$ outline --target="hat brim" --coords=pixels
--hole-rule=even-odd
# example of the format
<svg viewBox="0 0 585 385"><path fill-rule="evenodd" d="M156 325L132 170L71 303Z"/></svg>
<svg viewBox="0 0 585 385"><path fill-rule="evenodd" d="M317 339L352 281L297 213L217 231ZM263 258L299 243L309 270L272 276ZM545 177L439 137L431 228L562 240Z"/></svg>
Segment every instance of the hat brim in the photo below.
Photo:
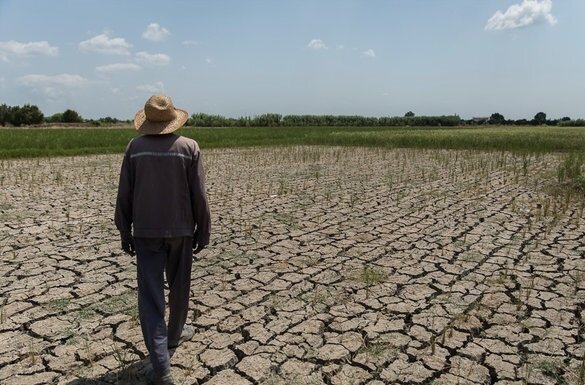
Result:
<svg viewBox="0 0 585 385"><path fill-rule="evenodd" d="M147 121L144 109L137 112L134 119L134 126L136 130L145 135L161 135L170 133L175 131L185 124L189 117L188 112L184 110L175 108L176 118L170 121L159 122Z"/></svg>

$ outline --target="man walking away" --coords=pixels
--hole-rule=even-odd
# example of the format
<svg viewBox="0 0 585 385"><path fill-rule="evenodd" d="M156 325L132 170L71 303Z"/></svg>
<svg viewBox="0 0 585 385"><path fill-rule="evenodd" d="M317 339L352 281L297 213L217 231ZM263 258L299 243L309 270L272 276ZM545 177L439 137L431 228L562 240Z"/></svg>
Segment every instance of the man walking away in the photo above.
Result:
<svg viewBox="0 0 585 385"><path fill-rule="evenodd" d="M209 244L210 232L210 216L204 181L204 172L199 146L194 140L173 134L175 130L184 125L188 118L187 111L175 108L169 96L154 95L146 102L145 107L136 114L133 125L142 135L131 140L127 147L122 164L115 213L115 223L121 235L122 250L131 255L136 254L139 316L143 335L153 368L151 381L157 384L170 385L175 383L171 377L169 348L173 348L194 335L194 328L186 324L189 302L191 271L193 255L198 253ZM168 327L165 322L164 273L169 287L169 314Z"/></svg>

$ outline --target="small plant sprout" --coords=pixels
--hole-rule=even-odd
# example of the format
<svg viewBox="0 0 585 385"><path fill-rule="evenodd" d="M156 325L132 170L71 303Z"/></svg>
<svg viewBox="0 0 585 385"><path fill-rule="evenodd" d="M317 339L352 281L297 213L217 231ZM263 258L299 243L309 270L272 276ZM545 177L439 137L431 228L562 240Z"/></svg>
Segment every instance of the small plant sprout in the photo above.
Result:
<svg viewBox="0 0 585 385"><path fill-rule="evenodd" d="M28 357L30 361L31 366L35 366L38 362L39 354L37 351L36 347L32 338L29 342L28 349Z"/></svg>
<svg viewBox="0 0 585 385"><path fill-rule="evenodd" d="M6 298L2 298L1 300L0 298L0 324L4 324L6 321L6 312L5 307L7 300Z"/></svg>

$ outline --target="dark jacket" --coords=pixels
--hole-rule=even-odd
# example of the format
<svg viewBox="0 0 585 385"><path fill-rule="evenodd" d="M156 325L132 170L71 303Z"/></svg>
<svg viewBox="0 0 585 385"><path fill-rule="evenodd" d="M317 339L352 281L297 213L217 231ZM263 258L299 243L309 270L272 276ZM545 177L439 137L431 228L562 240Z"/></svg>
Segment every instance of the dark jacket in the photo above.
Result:
<svg viewBox="0 0 585 385"><path fill-rule="evenodd" d="M133 237L156 238L166 238L192 236L197 227L197 241L200 246L208 245L210 234L210 213L205 188L203 165L198 145L194 140L173 134L164 135L146 135L135 138L128 144L122 164L115 213L115 225L121 233L129 234L133 226Z"/></svg>

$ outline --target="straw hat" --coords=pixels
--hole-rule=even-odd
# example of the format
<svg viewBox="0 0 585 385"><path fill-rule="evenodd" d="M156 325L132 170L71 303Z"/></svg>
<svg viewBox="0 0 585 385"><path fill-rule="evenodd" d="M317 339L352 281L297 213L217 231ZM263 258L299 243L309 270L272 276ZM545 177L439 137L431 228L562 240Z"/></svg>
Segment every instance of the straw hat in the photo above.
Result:
<svg viewBox="0 0 585 385"><path fill-rule="evenodd" d="M137 112L134 119L134 125L137 131L143 134L152 135L158 135L167 134L172 132L183 126L190 116L187 111L175 108L170 97L165 95L153 95L147 101L144 108Z"/></svg>

